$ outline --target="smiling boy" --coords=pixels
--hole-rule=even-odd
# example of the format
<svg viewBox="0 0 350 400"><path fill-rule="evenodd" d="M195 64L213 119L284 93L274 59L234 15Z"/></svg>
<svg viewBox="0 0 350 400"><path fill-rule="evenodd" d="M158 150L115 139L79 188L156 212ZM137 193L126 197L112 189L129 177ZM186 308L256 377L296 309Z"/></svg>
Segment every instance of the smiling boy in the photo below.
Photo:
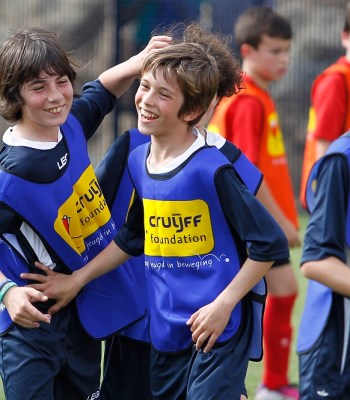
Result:
<svg viewBox="0 0 350 400"><path fill-rule="evenodd" d="M154 38L145 50L125 62L103 72L97 80L87 83L79 97L73 99L76 65L68 57L56 34L39 28L24 28L13 32L0 48L0 113L5 120L14 124L5 132L0 157L0 292L1 310L0 314L1 350L0 370L6 397L15 400L34 399L85 399L99 394L101 343L91 337L120 324L134 322L143 312L127 316L122 323L115 311L117 292L109 293L93 285L61 312L51 317L48 310L54 302L30 287L25 286L28 282L20 278L20 272L35 271L34 262L40 260L51 270L67 274L84 265L113 239L115 232L114 224L97 183L87 151L87 141L94 133L106 114L113 110L117 97L122 95L139 73L145 55L151 50L168 44L170 38ZM92 315L93 306L97 301L103 311L112 306L113 314L104 319L105 314Z"/></svg>
<svg viewBox="0 0 350 400"><path fill-rule="evenodd" d="M144 61L140 85L135 97L139 131L151 137L151 143L140 146L130 154L128 166L135 189L135 199L129 210L127 221L119 231L114 241L86 266L69 276L56 274L43 266L49 277L27 274L26 278L34 278L41 283L33 285L50 297L59 299L50 311L56 311L69 302L72 297L91 280L124 262L132 255L145 254L145 265L150 313L151 361L151 386L154 399L184 399L225 398L240 399L252 345L253 326L251 316L251 303L246 295L262 278L276 258L288 257L286 238L276 223L249 191L242 185L228 160L217 148L205 146L204 137L192 130L207 110L217 91L219 76L215 60L198 45L188 43L170 46L166 51L158 50ZM181 239L182 235L173 223L158 225L151 221L173 221L172 216L191 217L192 223L185 230L186 237L197 238L190 245ZM177 268L177 263L189 265L198 263L199 268ZM151 242L151 236L165 239ZM199 263L211 259L211 263ZM259 347L259 340L253 345Z"/></svg>

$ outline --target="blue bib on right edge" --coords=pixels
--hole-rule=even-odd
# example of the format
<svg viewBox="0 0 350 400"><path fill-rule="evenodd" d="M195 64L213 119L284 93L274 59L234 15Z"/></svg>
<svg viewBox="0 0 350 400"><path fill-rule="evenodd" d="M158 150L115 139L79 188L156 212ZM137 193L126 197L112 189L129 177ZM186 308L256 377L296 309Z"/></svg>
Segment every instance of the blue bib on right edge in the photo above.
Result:
<svg viewBox="0 0 350 400"><path fill-rule="evenodd" d="M327 322L332 303L332 290L328 287L316 281L309 280L304 308L299 328L299 332L297 342L297 352L302 353L311 349L321 334ZM340 154L346 157L350 171L350 132L347 132L332 143L324 156L315 163L308 178L306 189L306 203L309 213L312 213L314 209L314 198L316 190L317 181L322 164L331 155ZM346 226L346 244L349 249L350 246L350 217L349 213L350 207L350 198L349 196L348 212Z"/></svg>

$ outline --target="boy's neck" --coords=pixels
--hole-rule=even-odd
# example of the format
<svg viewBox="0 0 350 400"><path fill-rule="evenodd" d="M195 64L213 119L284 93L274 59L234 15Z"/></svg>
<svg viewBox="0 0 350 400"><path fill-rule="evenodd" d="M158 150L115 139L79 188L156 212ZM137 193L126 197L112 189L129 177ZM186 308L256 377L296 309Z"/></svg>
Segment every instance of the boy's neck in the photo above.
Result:
<svg viewBox="0 0 350 400"><path fill-rule="evenodd" d="M191 129L185 135L171 138L164 136L161 137L151 136L151 147L150 154L148 158L148 164L156 171L160 169L164 166L183 154L195 141L197 137L193 134Z"/></svg>
<svg viewBox="0 0 350 400"><path fill-rule="evenodd" d="M251 78L257 86L265 90L266 90L269 88L271 81L269 80L264 79L261 75L256 73L253 68L250 67L250 66L243 63L242 68L242 69L247 75L247 76Z"/></svg>
<svg viewBox="0 0 350 400"><path fill-rule="evenodd" d="M12 135L19 138L33 141L42 142L58 142L58 137L59 129L56 127L52 128L50 132L46 130L45 131L41 131L28 126L20 122L12 128Z"/></svg>

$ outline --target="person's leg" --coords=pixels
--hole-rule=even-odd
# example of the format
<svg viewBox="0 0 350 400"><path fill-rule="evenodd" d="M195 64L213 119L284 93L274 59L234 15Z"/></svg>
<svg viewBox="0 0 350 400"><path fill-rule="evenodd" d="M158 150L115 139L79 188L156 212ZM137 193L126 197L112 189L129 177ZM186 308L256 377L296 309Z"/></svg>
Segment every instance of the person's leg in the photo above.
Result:
<svg viewBox="0 0 350 400"><path fill-rule="evenodd" d="M203 399L210 400L219 399L240 400L245 388L245 379L248 366L251 342L252 330L252 325L251 310L248 302L242 309L243 319L239 330L232 339L224 343L215 345L209 353L204 353L202 350L198 351L194 351L188 373L187 396L187 400L199 400Z"/></svg>
<svg viewBox="0 0 350 400"><path fill-rule="evenodd" d="M293 308L297 294L297 284L291 264L284 262L282 265L276 264L270 269L266 276L268 292L263 324L264 330L264 349L262 386L258 389L256 397L257 400L269 399L269 390L276 391L282 391L286 398L298 398L298 394L297 389L290 386L288 378L288 369L291 350L292 334L292 327L291 320Z"/></svg>
<svg viewBox="0 0 350 400"><path fill-rule="evenodd" d="M153 400L187 400L186 391L187 373L192 353L192 348L180 353L166 354L157 352L153 347L151 350L151 385Z"/></svg>
<svg viewBox="0 0 350 400"><path fill-rule="evenodd" d="M106 341L105 350L105 368L100 393L100 400L128 400L132 399L143 400L152 400L150 384L150 354L151 348L149 344L131 339L121 335L116 335Z"/></svg>
<svg viewBox="0 0 350 400"><path fill-rule="evenodd" d="M333 294L333 301L331 311L326 325L322 333L317 341L308 352L303 353L299 355L299 385L300 399L305 400L326 399L333 400L345 400L349 399L349 392L345 390L343 383L346 378L346 371L347 365L342 366L345 345L344 334L349 337L349 332L345 331L343 300L342 296ZM347 354L347 359L349 362L349 355Z"/></svg>
<svg viewBox="0 0 350 400"><path fill-rule="evenodd" d="M28 400L41 399L54 400L54 377L59 373L60 367L60 350L63 346L64 340L64 336L62 326L64 327L65 323L65 313L59 312L52 317L50 324L41 324L41 328L26 329L15 325L4 335L0 337L0 370L3 383L3 387L6 398L13 400Z"/></svg>
<svg viewBox="0 0 350 400"><path fill-rule="evenodd" d="M55 379L54 391L55 395L55 400L76 400L97 399L99 395L100 379L101 342L90 337L81 326L76 310L74 301L64 309L69 315L68 326L66 331L64 344L61 350L62 358L62 367Z"/></svg>

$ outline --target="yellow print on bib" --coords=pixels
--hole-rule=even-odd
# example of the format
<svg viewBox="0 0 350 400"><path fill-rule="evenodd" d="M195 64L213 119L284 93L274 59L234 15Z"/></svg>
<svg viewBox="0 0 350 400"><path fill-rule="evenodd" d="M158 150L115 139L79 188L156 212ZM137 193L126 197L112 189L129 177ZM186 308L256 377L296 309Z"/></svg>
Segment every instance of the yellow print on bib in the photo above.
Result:
<svg viewBox="0 0 350 400"><path fill-rule="evenodd" d="M167 201L143 199L144 209L145 233L145 254L151 256L176 257L181 257L207 254L214 248L214 241L209 210L208 205L202 200L176 201Z"/></svg>
<svg viewBox="0 0 350 400"><path fill-rule="evenodd" d="M84 239L94 233L102 226L108 222L111 216L105 200L91 165L85 171L74 185L72 194L61 206L58 210L58 214L54 226L56 231L77 253L82 254L85 249Z"/></svg>
<svg viewBox="0 0 350 400"><path fill-rule="evenodd" d="M274 157L279 157L285 155L285 151L282 133L280 127L277 113L273 111L268 117L268 122L267 145L267 150L270 155Z"/></svg>
<svg viewBox="0 0 350 400"><path fill-rule="evenodd" d="M314 132L316 128L316 113L314 108L312 107L310 107L309 111L309 115L307 131L310 132Z"/></svg>

